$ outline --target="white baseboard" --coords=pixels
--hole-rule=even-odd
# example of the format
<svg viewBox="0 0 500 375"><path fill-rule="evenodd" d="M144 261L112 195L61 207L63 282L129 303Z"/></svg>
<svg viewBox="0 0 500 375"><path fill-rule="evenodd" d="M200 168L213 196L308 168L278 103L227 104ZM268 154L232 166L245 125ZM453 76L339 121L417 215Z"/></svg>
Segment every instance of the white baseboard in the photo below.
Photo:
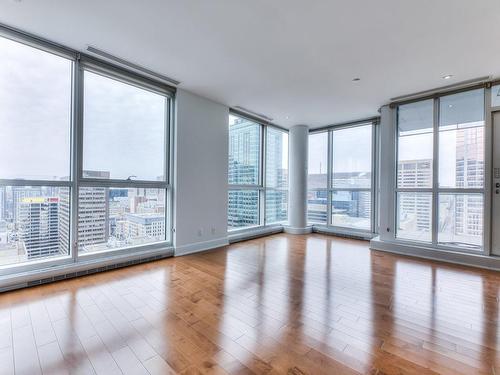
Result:
<svg viewBox="0 0 500 375"><path fill-rule="evenodd" d="M208 250L228 245L229 244L228 237L221 238L207 241L190 244L175 247L174 256L181 256L191 254Z"/></svg>
<svg viewBox="0 0 500 375"><path fill-rule="evenodd" d="M370 240L370 249L382 251L409 256L463 265L500 271L500 257L494 256L488 256L480 254L474 254L435 249L427 247L423 247L380 240L378 237Z"/></svg>
<svg viewBox="0 0 500 375"><path fill-rule="evenodd" d="M307 234L312 233L312 226L309 226L302 228L288 226L284 226L284 232L290 234L296 234L298 235L303 234Z"/></svg>

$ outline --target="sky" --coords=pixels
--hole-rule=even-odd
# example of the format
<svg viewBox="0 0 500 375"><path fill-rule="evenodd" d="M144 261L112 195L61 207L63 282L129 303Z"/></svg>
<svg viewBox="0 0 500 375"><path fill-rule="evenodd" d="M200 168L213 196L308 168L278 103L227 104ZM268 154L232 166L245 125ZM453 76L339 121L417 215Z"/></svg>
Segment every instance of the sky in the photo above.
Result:
<svg viewBox="0 0 500 375"><path fill-rule="evenodd" d="M0 125L0 178L47 179L63 179L69 177L70 167L71 74L72 64L69 60L0 37ZM165 113L163 96L109 79L90 72L85 72L84 133L84 170L110 171L112 178L124 178L135 175L136 179L155 180L164 174L164 147Z"/></svg>
<svg viewBox="0 0 500 375"><path fill-rule="evenodd" d="M0 109L0 173L2 178L35 178L42 175L62 177L69 175L70 117L71 83L71 63L66 60L0 37Z"/></svg>
<svg viewBox="0 0 500 375"><path fill-rule="evenodd" d="M333 172L371 172L371 150L372 144L371 125L366 126L352 127L334 131L333 140ZM309 141L309 147L308 174L324 174L327 172L328 140L328 131L311 135Z"/></svg>

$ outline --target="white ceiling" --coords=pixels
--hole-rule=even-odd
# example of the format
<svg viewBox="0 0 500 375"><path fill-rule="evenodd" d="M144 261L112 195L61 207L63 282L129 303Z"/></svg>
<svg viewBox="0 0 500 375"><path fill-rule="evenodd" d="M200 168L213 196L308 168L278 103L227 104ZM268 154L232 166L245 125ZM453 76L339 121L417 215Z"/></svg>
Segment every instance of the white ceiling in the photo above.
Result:
<svg viewBox="0 0 500 375"><path fill-rule="evenodd" d="M181 81L180 87L230 106L241 106L274 118L276 123L286 126L305 124L315 127L377 115L377 109L392 97L433 88L486 75L500 76L500 0L321 0L91 0L0 0L0 22L83 51L88 44ZM453 78L445 81L440 77L452 73ZM359 82L352 82L353 77L361 77Z"/></svg>

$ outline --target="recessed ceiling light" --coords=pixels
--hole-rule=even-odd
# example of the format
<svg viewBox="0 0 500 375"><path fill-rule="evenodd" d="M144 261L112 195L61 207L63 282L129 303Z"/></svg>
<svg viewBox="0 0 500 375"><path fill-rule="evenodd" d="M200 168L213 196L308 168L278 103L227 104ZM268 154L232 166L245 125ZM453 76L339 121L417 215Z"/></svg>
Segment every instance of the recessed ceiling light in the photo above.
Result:
<svg viewBox="0 0 500 375"><path fill-rule="evenodd" d="M452 78L454 76L452 75L446 75L442 77L443 79L447 80Z"/></svg>
<svg viewBox="0 0 500 375"><path fill-rule="evenodd" d="M354 82L360 81L360 78L358 77L356 77L351 80Z"/></svg>
<svg viewBox="0 0 500 375"><path fill-rule="evenodd" d="M453 104L449 104L448 106L449 108L453 108Z"/></svg>

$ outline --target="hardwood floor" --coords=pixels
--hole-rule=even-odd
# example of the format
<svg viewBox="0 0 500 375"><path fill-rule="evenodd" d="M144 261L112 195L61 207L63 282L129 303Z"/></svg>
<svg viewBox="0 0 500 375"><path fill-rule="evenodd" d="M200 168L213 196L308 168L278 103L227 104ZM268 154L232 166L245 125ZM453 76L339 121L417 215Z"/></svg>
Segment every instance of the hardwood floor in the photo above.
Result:
<svg viewBox="0 0 500 375"><path fill-rule="evenodd" d="M298 236L279 234L196 255L173 258L0 295L0 374L175 374L356 374L500 374L499 329L499 303L500 273L408 258L369 250L368 243L319 235Z"/></svg>

